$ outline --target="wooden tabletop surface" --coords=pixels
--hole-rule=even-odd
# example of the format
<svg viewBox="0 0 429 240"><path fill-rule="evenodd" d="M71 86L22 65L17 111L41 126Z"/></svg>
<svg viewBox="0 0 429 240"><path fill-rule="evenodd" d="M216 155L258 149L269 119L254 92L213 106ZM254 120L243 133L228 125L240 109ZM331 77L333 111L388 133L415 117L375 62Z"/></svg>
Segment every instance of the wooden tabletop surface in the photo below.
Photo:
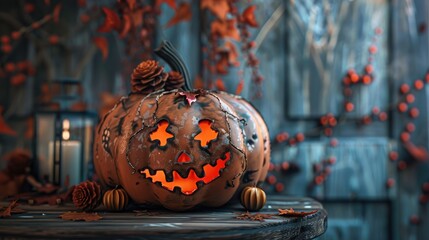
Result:
<svg viewBox="0 0 429 240"><path fill-rule="evenodd" d="M310 239L325 233L327 226L327 213L319 202L309 198L298 198L275 196L268 196L267 205L258 213L267 214L274 214L272 218L261 221L240 220L235 217L245 212L240 204L233 204L219 209L205 209L196 211L179 213L166 210L149 210L139 214L133 211L119 212L108 212L101 210L97 212L104 218L94 222L69 221L63 220L58 216L68 211L77 211L72 205L52 206L40 206L18 205L27 212L19 214L14 214L9 218L0 218L0 237L6 236L24 238L113 238L166 239L276 239ZM279 209L292 208L296 211L306 211L319 210L313 214L303 217L284 217L276 215ZM1 203L2 207L8 203Z"/></svg>

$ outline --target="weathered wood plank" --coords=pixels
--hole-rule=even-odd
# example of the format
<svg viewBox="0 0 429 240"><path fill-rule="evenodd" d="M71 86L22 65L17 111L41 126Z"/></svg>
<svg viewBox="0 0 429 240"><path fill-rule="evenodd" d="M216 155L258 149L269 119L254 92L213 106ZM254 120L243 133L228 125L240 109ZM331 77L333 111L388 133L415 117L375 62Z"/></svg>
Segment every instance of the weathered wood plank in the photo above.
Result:
<svg viewBox="0 0 429 240"><path fill-rule="evenodd" d="M239 212L243 212L243 208L237 204L215 209L201 209L197 211L180 213L163 210L156 210L156 214L149 216L137 216L132 212L111 213L102 211L98 213L104 218L97 222L75 222L62 220L57 217L64 212L73 210L73 206L45 207L20 206L29 212L13 216L7 219L0 219L0 235L15 237L59 237L63 238L72 237L108 237L133 238L138 237L154 239L169 239L173 237L183 239L214 239L218 238L231 239L253 239L257 237L266 237L270 239L310 239L323 233L327 226L327 215L321 204L309 198L299 198L277 197L269 197L265 208L259 213L270 214L276 214L278 208L293 208L298 211L304 211L319 210L315 213L302 218L287 218L276 216L263 222L239 220L235 218Z"/></svg>

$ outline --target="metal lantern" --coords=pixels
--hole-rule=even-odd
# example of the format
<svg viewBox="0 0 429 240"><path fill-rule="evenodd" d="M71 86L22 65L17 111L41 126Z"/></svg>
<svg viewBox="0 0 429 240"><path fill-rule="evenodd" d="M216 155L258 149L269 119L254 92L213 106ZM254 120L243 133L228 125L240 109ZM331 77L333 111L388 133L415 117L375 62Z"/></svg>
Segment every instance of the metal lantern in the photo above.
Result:
<svg viewBox="0 0 429 240"><path fill-rule="evenodd" d="M41 109L35 112L35 128L34 151L37 161L35 168L36 173L41 180L59 185L63 185L68 177L70 185L75 185L86 179L92 175L92 152L93 130L97 120L97 114L87 111L73 111L68 109L70 101L77 98L64 89L79 85L80 82L69 79L61 79L53 83L60 85L61 95L55 98L56 102L60 106L58 110Z"/></svg>

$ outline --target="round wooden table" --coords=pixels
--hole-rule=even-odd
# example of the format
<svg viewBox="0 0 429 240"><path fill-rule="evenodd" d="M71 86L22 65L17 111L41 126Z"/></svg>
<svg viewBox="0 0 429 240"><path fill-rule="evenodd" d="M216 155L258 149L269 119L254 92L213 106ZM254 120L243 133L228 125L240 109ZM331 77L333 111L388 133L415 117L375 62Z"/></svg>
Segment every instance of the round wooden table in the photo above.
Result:
<svg viewBox="0 0 429 240"><path fill-rule="evenodd" d="M319 202L309 198L298 198L275 196L268 196L268 201L264 208L258 213L263 214L271 214L271 218L258 221L236 219L239 215L245 213L244 209L238 204L234 204L218 209L210 209L178 213L165 210L132 211L115 213L98 210L99 215L104 219L92 222L70 221L63 220L58 216L68 211L76 211L72 205L58 206L40 206L18 205L27 212L19 214L14 214L9 218L0 218L0 236L27 238L122 238L159 239L270 239L312 239L324 233L327 227L327 213ZM285 217L277 215L279 208L284 209L292 208L296 211L319 211L304 217Z"/></svg>

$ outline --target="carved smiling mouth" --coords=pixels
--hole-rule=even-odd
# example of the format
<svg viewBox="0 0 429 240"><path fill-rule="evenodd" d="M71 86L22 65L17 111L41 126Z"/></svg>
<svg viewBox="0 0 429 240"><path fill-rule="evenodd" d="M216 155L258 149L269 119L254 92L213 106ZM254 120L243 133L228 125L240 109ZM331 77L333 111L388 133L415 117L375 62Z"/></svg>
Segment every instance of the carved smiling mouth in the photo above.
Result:
<svg viewBox="0 0 429 240"><path fill-rule="evenodd" d="M207 164L203 165L202 172L199 177L193 168L189 170L187 176L182 177L175 169L171 173L167 173L163 170L153 170L149 168L145 168L139 171L146 179L150 179L154 183L160 183L162 187L170 191L177 191L178 188L182 194L187 195L191 195L203 185L209 183L218 178L229 163L230 157L230 152L226 152L223 158L217 159L215 165Z"/></svg>

